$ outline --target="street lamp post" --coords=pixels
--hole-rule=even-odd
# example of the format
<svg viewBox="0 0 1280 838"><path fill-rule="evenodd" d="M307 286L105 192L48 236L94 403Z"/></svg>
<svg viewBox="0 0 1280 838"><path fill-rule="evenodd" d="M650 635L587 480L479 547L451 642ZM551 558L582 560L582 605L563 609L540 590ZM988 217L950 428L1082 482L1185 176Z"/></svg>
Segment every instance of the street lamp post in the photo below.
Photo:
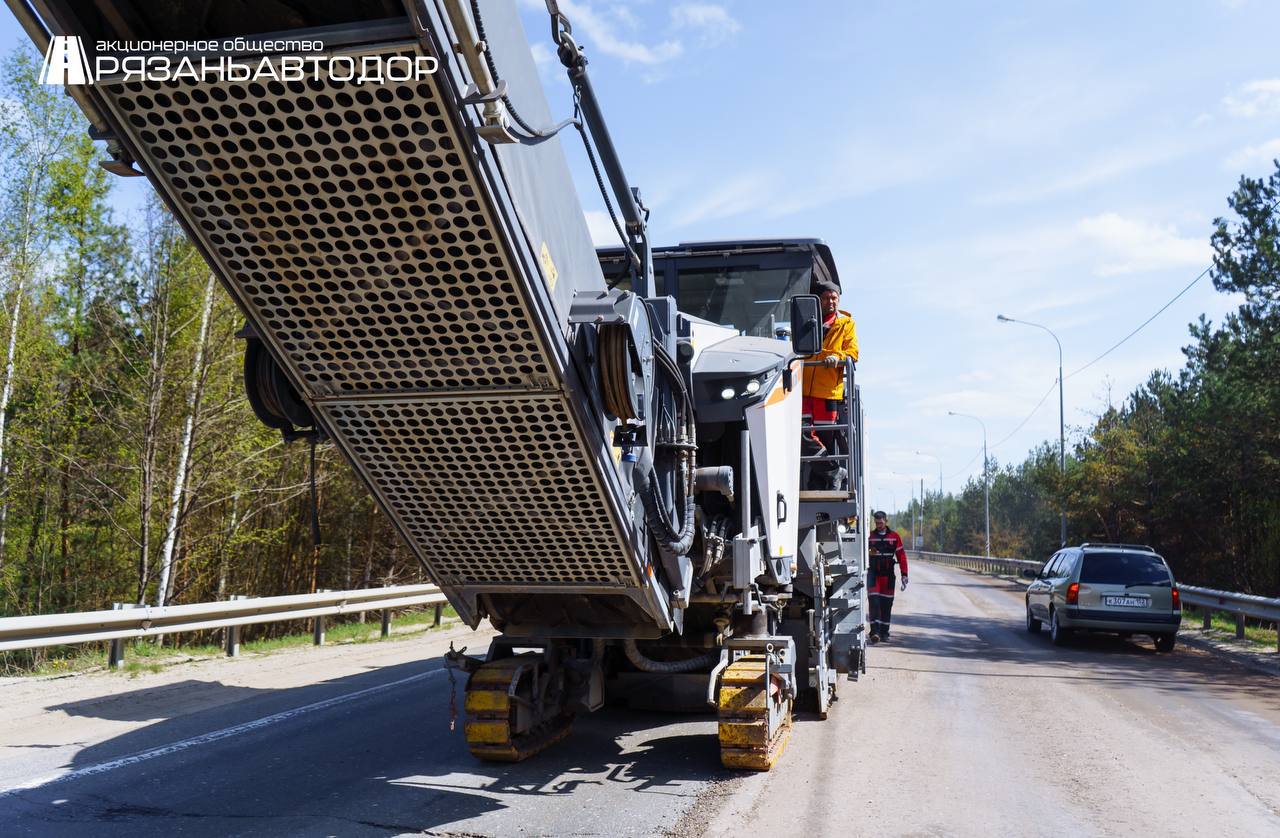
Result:
<svg viewBox="0 0 1280 838"><path fill-rule="evenodd" d="M906 478L910 481L910 485L912 493L912 504L908 511L911 515L911 548L916 550L916 532L917 514L913 507L915 504L915 485L916 479L914 476L894 471L893 474L897 476ZM919 518L920 528L919 532L921 540L923 540L923 528L924 524L923 515L923 478L920 481L921 490Z"/></svg>
<svg viewBox="0 0 1280 838"><path fill-rule="evenodd" d="M985 557L990 559L990 528L989 505L989 478L987 436L985 424L979 417L967 414L952 411L948 411L949 415L972 419L980 424L983 434L983 468L985 539Z"/></svg>
<svg viewBox="0 0 1280 838"><path fill-rule="evenodd" d="M1064 480L1066 475L1065 462L1065 424L1064 401L1063 352L1060 340L1052 330L1040 324L1008 317L998 313L997 321L1007 323L1017 323L1038 328L1046 332L1054 339L1058 349L1059 357L1059 372L1058 379L1060 403L1060 471ZM1065 501L1060 511L1060 547L1065 547L1067 543L1067 523L1065 505Z"/></svg>
<svg viewBox="0 0 1280 838"><path fill-rule="evenodd" d="M917 450L915 453L919 456L933 459L938 463L939 473L939 480L938 501L939 505L938 514L939 538L941 541L941 525L942 521L941 516L943 487L942 464L940 458ZM921 490L923 496L923 483ZM923 506L922 508L922 519L923 517ZM922 520L922 531L924 529Z"/></svg>
<svg viewBox="0 0 1280 838"><path fill-rule="evenodd" d="M943 490L942 462L937 456L923 452L917 450L915 453L920 456L933 459L938 463L939 473L939 494L941 498Z"/></svg>

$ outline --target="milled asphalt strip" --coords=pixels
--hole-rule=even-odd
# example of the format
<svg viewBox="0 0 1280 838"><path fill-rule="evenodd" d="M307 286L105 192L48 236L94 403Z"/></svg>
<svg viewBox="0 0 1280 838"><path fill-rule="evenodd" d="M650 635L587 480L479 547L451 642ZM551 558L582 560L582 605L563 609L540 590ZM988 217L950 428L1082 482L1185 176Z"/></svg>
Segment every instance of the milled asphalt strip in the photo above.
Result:
<svg viewBox="0 0 1280 838"><path fill-rule="evenodd" d="M446 669L436 669L427 672L294 708L237 725L117 759L58 774L47 775L16 785L0 789L0 798L54 783L83 778L107 772L256 730L300 716L354 701L393 688L421 681L445 673Z"/></svg>

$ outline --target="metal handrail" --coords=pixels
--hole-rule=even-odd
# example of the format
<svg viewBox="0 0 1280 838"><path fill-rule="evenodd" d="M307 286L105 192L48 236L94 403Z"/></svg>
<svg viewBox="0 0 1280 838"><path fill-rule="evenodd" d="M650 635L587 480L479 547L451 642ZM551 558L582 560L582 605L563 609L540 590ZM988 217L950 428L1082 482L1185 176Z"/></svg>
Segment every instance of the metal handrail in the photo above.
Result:
<svg viewBox="0 0 1280 838"><path fill-rule="evenodd" d="M1236 637L1244 638L1244 618L1248 617L1275 622L1277 626L1277 653L1280 654L1280 599L1186 585L1179 583L1177 587L1182 605L1195 606L1203 611L1203 628L1210 628L1211 610L1220 610L1236 616ZM922 551L909 551L915 558L979 572L998 572L1002 568L1032 569L1037 571L1044 566L1044 562L1014 559L987 559L977 556L937 553Z"/></svg>
<svg viewBox="0 0 1280 838"><path fill-rule="evenodd" d="M437 586L424 584L258 598L240 598L224 601L158 607L123 605L111 610L0 618L0 651L4 651L112 640L113 664L120 648L119 640L228 627L228 652L232 655L232 637L237 651L239 626L299 619L314 619L317 644L323 641L323 617L377 610L384 611L383 634L388 630L387 616L391 611L418 605L435 605L441 608L447 600Z"/></svg>
<svg viewBox="0 0 1280 838"><path fill-rule="evenodd" d="M927 551L912 550L907 553L923 561L929 561L978 572L1000 573L1005 572L1016 576L1023 570L1038 570L1043 566L1043 562L1010 558L973 556L960 554L952 554Z"/></svg>
<svg viewBox="0 0 1280 838"><path fill-rule="evenodd" d="M845 422L816 422L810 414L802 414L802 435L809 431L821 432L846 431L845 441L848 451L842 454L800 455L800 463L843 461L847 462L848 487L847 491L853 495L856 484L855 479L856 448L854 429L856 420L855 411L856 386L854 373L856 368L855 363L851 358L845 358L842 363L844 384L843 395ZM820 362L805 361L804 367L826 366Z"/></svg>

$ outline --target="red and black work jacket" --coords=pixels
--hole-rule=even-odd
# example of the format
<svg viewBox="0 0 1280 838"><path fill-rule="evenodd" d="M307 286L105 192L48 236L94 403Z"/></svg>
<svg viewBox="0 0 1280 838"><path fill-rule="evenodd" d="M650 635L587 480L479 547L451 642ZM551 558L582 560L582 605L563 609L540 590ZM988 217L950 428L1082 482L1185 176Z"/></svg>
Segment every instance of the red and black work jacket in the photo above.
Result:
<svg viewBox="0 0 1280 838"><path fill-rule="evenodd" d="M873 529L868 538L868 546L870 569L870 576L874 579L880 577L889 577L890 581L888 591L891 596L893 591L894 564L895 560L900 565L903 577L908 575L907 557L902 539L894 530L886 529L883 533Z"/></svg>

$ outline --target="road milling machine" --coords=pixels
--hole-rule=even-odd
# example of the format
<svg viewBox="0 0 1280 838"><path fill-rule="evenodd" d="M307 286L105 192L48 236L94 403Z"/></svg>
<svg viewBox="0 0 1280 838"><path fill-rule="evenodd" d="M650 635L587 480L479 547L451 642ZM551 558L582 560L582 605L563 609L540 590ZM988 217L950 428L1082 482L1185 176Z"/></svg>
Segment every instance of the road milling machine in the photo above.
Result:
<svg viewBox="0 0 1280 838"><path fill-rule="evenodd" d="M245 386L258 417L290 438L323 439L338 448L466 624L487 620L500 632L483 659L451 652L446 664L466 672L464 729L470 750L482 760L522 761L567 735L574 717L616 698L651 707L708 707L718 713L721 760L729 768L768 770L786 747L797 700L825 718L840 681L864 670L862 410L850 363L840 421L819 433L833 444L801 463L803 364L821 348L822 326L813 280L840 281L830 250L817 240L743 241L651 248L641 194L628 185L567 18L549 1L550 39L570 81L572 117L553 117L514 0L5 0L46 57L45 80L63 81L107 150L109 171L148 177L245 315ZM581 141L620 237L621 246L595 251L561 143ZM801 468L836 465L843 479L819 491L801 490Z"/></svg>

